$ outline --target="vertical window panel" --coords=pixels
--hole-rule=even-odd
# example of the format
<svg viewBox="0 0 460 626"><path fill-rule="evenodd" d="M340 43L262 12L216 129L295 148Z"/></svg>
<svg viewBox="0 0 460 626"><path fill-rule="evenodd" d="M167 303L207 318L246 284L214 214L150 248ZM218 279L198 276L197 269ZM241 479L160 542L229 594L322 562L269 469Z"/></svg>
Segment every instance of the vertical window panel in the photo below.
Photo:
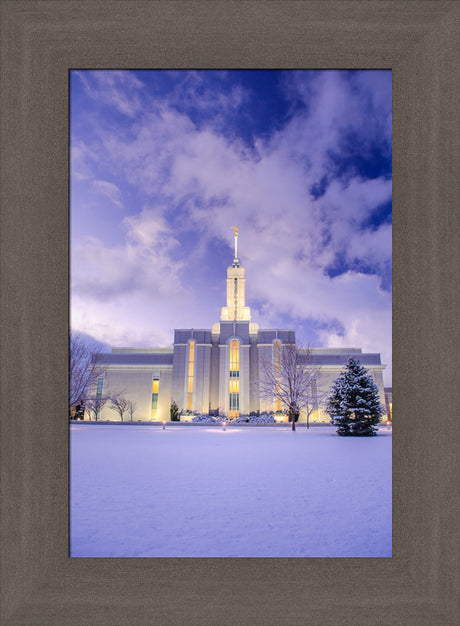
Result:
<svg viewBox="0 0 460 626"><path fill-rule="evenodd" d="M229 418L233 419L239 416L239 341L235 339L231 339L229 347L230 351L229 360Z"/></svg>
<svg viewBox="0 0 460 626"><path fill-rule="evenodd" d="M276 381L280 380L280 340L275 340L273 345L274 349L274 361ZM277 397L275 401L275 408L276 412L281 412L282 406L281 399ZM277 393L278 393L279 388L278 386Z"/></svg>
<svg viewBox="0 0 460 626"><path fill-rule="evenodd" d="M191 412L193 403L193 394L194 372L195 350L195 341L191 340L189 343L188 363L187 394L187 398L186 409Z"/></svg>
<svg viewBox="0 0 460 626"><path fill-rule="evenodd" d="M151 413L151 418L154 419L157 417L158 402L159 388L159 379L155 377L152 381L152 390Z"/></svg>

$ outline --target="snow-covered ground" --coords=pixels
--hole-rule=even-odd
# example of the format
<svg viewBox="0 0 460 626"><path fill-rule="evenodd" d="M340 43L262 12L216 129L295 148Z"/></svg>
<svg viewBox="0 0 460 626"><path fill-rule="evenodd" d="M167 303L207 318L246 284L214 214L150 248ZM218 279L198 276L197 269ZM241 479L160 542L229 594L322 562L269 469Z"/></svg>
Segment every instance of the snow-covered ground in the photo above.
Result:
<svg viewBox="0 0 460 626"><path fill-rule="evenodd" d="M295 433L288 429L267 427L244 427L182 426L167 427L123 425L71 425L70 554L76 557L391 557L391 431L382 426L378 436L370 438L338 437L330 426L315 426L308 430L302 424Z"/></svg>

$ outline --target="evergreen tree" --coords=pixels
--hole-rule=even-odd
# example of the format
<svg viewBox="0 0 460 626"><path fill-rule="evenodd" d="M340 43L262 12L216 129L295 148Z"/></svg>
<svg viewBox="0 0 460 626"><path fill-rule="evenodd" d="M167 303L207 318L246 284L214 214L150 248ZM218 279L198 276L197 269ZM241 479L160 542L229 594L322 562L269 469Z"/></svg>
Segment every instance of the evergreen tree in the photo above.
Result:
<svg viewBox="0 0 460 626"><path fill-rule="evenodd" d="M173 401L170 407L170 420L173 421L180 421L179 416L179 411L177 403Z"/></svg>
<svg viewBox="0 0 460 626"><path fill-rule="evenodd" d="M337 427L337 434L344 436L372 436L377 434L376 426L384 412L383 408L380 403L378 388L368 370L362 366L356 358L350 357L347 363L346 368L335 381L331 389L331 394L328 399L326 409L331 417L331 423Z"/></svg>

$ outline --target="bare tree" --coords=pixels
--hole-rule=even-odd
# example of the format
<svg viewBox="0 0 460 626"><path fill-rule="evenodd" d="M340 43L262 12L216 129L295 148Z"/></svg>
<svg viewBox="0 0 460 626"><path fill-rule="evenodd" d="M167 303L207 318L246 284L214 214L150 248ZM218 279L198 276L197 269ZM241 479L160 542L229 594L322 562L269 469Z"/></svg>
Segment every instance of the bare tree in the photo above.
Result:
<svg viewBox="0 0 460 626"><path fill-rule="evenodd" d="M90 420L93 418L97 422L104 406L109 402L110 398L107 396L101 396L97 395L97 396L86 399L85 404L85 410L88 415Z"/></svg>
<svg viewBox="0 0 460 626"><path fill-rule="evenodd" d="M113 395L110 399L110 408L116 411L120 416L122 423L123 421L123 416L129 409L130 400L123 395Z"/></svg>
<svg viewBox="0 0 460 626"><path fill-rule="evenodd" d="M129 399L128 406L128 413L130 417L130 421L132 422L135 411L137 407L137 405L134 401L130 400Z"/></svg>
<svg viewBox="0 0 460 626"><path fill-rule="evenodd" d="M97 387L97 381L104 376L106 369L101 361L100 352L101 346L96 342L92 342L86 339L80 334L71 333L69 343L69 413L71 414L73 408L79 405L85 407L86 402L93 393Z"/></svg>
<svg viewBox="0 0 460 626"><path fill-rule="evenodd" d="M327 397L329 391L320 390L318 387L318 380L319 368L313 368L307 365L310 369L310 373L312 376L310 393L305 398L306 401L303 407L304 414L306 415L306 424L308 429L310 425L310 418L314 411L318 409L323 403Z"/></svg>
<svg viewBox="0 0 460 626"><path fill-rule="evenodd" d="M314 367L311 362L311 352L309 348L301 348L294 344L281 344L278 358L272 361L261 359L260 364L260 376L257 382L260 397L276 402L288 416L292 426L292 430L295 430L295 422L302 409L307 413L307 427L309 427L309 417L317 405L317 395L316 382L318 377L319 369Z"/></svg>

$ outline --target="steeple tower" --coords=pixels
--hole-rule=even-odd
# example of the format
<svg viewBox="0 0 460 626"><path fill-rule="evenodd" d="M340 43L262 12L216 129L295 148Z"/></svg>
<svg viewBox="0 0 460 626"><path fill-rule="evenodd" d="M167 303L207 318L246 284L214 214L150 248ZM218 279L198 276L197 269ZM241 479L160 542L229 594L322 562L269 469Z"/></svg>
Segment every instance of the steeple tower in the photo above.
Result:
<svg viewBox="0 0 460 626"><path fill-rule="evenodd" d="M234 228L235 234L235 252L234 259L232 267L239 267L239 261L237 253L237 249L238 231L238 227L235 226Z"/></svg>
<svg viewBox="0 0 460 626"><path fill-rule="evenodd" d="M237 247L238 239L238 228L234 226L235 238L235 253L232 265L227 268L227 306L221 308L221 321L250 321L250 308L245 306L245 272L244 268L240 266Z"/></svg>

